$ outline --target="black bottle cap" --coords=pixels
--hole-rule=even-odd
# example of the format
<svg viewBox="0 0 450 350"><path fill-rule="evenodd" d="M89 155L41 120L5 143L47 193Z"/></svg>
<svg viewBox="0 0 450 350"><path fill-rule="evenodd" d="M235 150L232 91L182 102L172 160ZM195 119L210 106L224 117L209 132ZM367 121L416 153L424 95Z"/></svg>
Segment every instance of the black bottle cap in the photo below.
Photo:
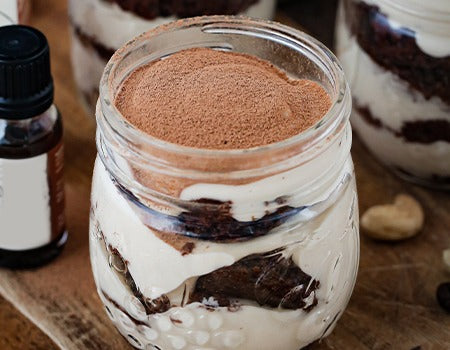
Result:
<svg viewBox="0 0 450 350"><path fill-rule="evenodd" d="M0 27L0 118L5 119L27 119L42 114L52 105L54 89L50 68L49 46L46 37L39 31L31 27L19 25L12 25L8 26Z"/></svg>

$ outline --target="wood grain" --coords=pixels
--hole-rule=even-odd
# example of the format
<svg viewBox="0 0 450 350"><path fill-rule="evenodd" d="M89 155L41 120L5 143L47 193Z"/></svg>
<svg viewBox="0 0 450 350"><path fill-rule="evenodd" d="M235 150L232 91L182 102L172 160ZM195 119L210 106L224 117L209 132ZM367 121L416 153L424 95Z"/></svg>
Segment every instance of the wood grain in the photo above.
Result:
<svg viewBox="0 0 450 350"><path fill-rule="evenodd" d="M47 350L56 350L57 348L55 344L40 330L7 301L0 296L0 349L5 350L25 349L34 350L46 349Z"/></svg>
<svg viewBox="0 0 450 350"><path fill-rule="evenodd" d="M50 42L54 76L56 83L56 101L64 117L65 130L67 213L70 238L64 253L54 263L33 271L16 271L0 270L0 291L19 311L0 298L0 349L54 349L55 345L29 322L20 315L19 310L37 325L60 347L66 349L125 349L130 348L109 321L97 296L92 277L88 249L88 227L90 180L95 153L94 124L83 112L78 101L72 76L69 56L70 48L66 2L59 0L35 0L32 24L46 33ZM420 346L422 350L450 349L450 317L439 308L434 297L436 286L441 282L450 278L445 272L441 260L441 251L450 245L450 198L448 194L433 192L405 183L396 178L372 158L361 145L359 141L355 139L353 150L356 169L361 211L375 204L390 202L398 192L408 192L420 200L426 210L426 225L422 234L404 243L394 244L378 243L362 237L360 270L354 293L349 306L333 334L321 343L310 347L315 350L333 349L360 349L364 350L409 349Z"/></svg>

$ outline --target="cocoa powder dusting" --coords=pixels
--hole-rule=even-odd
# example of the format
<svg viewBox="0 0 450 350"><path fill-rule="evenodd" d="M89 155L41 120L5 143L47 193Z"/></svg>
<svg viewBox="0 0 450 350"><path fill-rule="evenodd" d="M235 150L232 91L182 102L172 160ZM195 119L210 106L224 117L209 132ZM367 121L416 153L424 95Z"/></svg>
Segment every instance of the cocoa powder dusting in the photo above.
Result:
<svg viewBox="0 0 450 350"><path fill-rule="evenodd" d="M127 78L120 89L115 102L118 109L129 122L146 133L158 139L185 146L210 149L243 149L269 144L287 139L307 129L319 121L330 108L331 102L329 95L319 84L309 80L295 80L288 78L286 74L269 63L249 55L219 51L206 48L196 48L179 52L165 59L154 62L139 68Z"/></svg>

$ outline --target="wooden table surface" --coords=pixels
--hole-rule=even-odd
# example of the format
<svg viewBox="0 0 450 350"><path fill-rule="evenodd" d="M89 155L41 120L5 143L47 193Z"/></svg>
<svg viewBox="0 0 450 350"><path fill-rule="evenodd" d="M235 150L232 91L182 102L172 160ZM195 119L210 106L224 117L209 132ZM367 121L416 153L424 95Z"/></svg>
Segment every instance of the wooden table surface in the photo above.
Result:
<svg viewBox="0 0 450 350"><path fill-rule="evenodd" d="M61 257L49 266L39 270L15 272L0 270L0 292L17 307L0 297L0 350L55 349L61 347L72 349L120 349L128 347L106 318L93 286L87 252L87 239L90 179L95 152L94 135L94 125L85 115L78 101L72 76L69 56L70 48L66 2L61 0L35 0L32 24L46 34L51 46L52 68L56 86L56 102L63 114L65 125L67 211L70 241ZM441 259L441 251L450 246L450 197L448 193L433 192L400 181L375 161L355 138L352 154L355 161L361 212L375 204L389 202L399 192L411 193L424 205L426 220L424 231L418 236L406 242L394 244L380 243L361 237L361 261L358 279L350 304L332 335L319 344L312 346L313 350L334 349L434 349L450 349L450 315L441 310L435 300L435 288L441 281L450 280L450 275L445 272ZM75 291L74 297L62 288L44 292L47 280L40 280L40 276L53 276L57 273L62 283L79 283L81 291ZM70 268L84 278L80 281L64 275L63 264L69 264L75 254L81 254L83 265ZM70 304L61 303L65 294L72 299ZM22 313L33 319L37 326L26 318ZM50 339L40 328L44 330L55 342Z"/></svg>

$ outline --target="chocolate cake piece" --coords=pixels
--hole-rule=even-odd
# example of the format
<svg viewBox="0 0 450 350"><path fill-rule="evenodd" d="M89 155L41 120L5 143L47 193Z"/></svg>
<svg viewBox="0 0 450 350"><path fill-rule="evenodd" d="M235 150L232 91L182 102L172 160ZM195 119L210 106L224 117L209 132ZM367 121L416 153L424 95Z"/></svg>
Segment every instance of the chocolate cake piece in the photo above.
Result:
<svg viewBox="0 0 450 350"><path fill-rule="evenodd" d="M399 131L391 128L383 123L381 119L373 115L369 108L359 105L356 100L354 103L354 108L367 123L378 129L385 129L397 137L402 137L407 142L425 144L429 144L440 141L446 142L450 142L450 122L443 120L424 120L404 122L400 130Z"/></svg>
<svg viewBox="0 0 450 350"><path fill-rule="evenodd" d="M201 199L191 202L193 206L176 216L167 215L152 209L142 204L136 196L114 179L112 179L121 194L125 196L130 202L134 204L138 214L145 224L151 229L172 234L177 234L192 238L217 242L232 242L243 241L266 235L272 230L282 224L301 211L305 209L305 207L294 208L289 206L282 206L272 213L268 213L261 218L253 221L244 222L236 220L232 215L231 210L231 202L224 202L208 199ZM204 204L200 206L197 204Z"/></svg>
<svg viewBox="0 0 450 350"><path fill-rule="evenodd" d="M205 204L201 206L194 206L191 211L182 212L178 217L179 223L179 228L185 235L199 239L217 241L239 241L251 239L268 234L271 230L281 225L288 219L303 210L306 207L295 208L288 206L282 206L272 213L268 213L258 220L244 222L234 219L231 212L231 202L221 202L216 200L206 199L201 199L193 202Z"/></svg>
<svg viewBox="0 0 450 350"><path fill-rule="evenodd" d="M450 142L450 122L443 120L421 120L423 121L405 122L402 127L401 133L405 139L411 142L427 144L439 141Z"/></svg>
<svg viewBox="0 0 450 350"><path fill-rule="evenodd" d="M280 251L247 256L230 266L221 268L198 278L193 292L190 296L190 302L201 302L212 297L218 302L219 306L230 306L235 299L243 299L252 300L261 305L275 308L280 307L286 309L302 309L309 311L318 303L314 293L319 287L319 282L301 270L290 258L285 258ZM311 294L313 297L311 302Z"/></svg>
<svg viewBox="0 0 450 350"><path fill-rule="evenodd" d="M344 0L346 19L351 31L356 38L359 45L376 63L395 74L405 81L414 89L422 93L424 97L428 99L434 96L440 97L446 104L450 105L450 56L440 58L431 56L422 51L417 45L414 32L407 28L394 28L389 25L388 18L377 6L370 5L362 1Z"/></svg>
<svg viewBox="0 0 450 350"><path fill-rule="evenodd" d="M101 58L107 61L109 60L116 50L112 48L107 47L96 39L95 37L87 34L80 28L74 23L71 24L74 29L74 33L78 38L83 45L95 51L99 56Z"/></svg>
<svg viewBox="0 0 450 350"><path fill-rule="evenodd" d="M152 20L158 17L163 17L174 16L181 18L192 17L206 15L234 15L245 11L252 5L258 2L258 0L172 0L105 0L109 2L115 3L124 10L135 14L146 19Z"/></svg>

